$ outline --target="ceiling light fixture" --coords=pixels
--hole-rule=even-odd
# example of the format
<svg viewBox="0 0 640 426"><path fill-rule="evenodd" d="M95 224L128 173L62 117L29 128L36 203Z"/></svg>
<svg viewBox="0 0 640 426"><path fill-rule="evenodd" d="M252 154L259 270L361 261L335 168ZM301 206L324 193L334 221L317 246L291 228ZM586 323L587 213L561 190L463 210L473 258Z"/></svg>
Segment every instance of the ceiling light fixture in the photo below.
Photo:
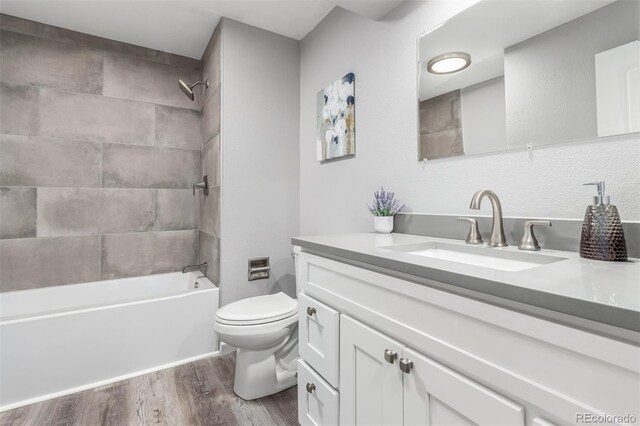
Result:
<svg viewBox="0 0 640 426"><path fill-rule="evenodd" d="M429 60L427 67L427 71L434 74L448 74L460 71L470 66L471 62L471 56L464 52L451 52L436 56Z"/></svg>

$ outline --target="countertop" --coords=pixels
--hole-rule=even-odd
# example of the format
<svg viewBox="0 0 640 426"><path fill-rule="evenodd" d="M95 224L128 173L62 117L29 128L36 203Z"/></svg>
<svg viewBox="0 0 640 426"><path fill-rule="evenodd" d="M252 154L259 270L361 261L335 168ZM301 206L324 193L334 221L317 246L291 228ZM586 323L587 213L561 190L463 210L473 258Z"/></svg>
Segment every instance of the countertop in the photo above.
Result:
<svg viewBox="0 0 640 426"><path fill-rule="evenodd" d="M578 253L550 250L526 253L541 256L557 256L565 259L525 270L513 272L431 258L387 248L392 246L434 242L465 245L464 241L404 234L353 233L292 238L292 243L313 254L353 263L379 271L436 281L454 289L469 290L493 297L536 307L552 312L588 320L574 324L591 330L594 323L617 327L634 332L640 332L640 259L631 259L626 262L608 262L583 259ZM519 252L516 246L501 248L481 248L485 250L502 250Z"/></svg>

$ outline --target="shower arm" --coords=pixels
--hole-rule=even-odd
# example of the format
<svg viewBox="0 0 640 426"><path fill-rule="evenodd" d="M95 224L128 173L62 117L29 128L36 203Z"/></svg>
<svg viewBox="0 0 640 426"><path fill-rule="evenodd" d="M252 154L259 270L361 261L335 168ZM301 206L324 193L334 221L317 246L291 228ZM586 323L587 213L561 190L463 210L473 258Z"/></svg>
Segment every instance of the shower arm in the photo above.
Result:
<svg viewBox="0 0 640 426"><path fill-rule="evenodd" d="M190 89L192 89L201 84L205 85L207 88L209 85L209 81L207 80L205 81L198 81L190 85Z"/></svg>

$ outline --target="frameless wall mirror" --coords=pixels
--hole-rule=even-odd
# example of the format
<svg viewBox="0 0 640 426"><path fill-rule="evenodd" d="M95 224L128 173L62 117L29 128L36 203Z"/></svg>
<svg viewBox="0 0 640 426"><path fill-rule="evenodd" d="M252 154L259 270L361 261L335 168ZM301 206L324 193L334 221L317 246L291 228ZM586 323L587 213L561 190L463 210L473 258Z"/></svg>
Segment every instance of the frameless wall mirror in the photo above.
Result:
<svg viewBox="0 0 640 426"><path fill-rule="evenodd" d="M483 0L442 24L422 34L418 41L419 63L419 160L462 156L629 133L640 132L640 2L633 0L566 0Z"/></svg>

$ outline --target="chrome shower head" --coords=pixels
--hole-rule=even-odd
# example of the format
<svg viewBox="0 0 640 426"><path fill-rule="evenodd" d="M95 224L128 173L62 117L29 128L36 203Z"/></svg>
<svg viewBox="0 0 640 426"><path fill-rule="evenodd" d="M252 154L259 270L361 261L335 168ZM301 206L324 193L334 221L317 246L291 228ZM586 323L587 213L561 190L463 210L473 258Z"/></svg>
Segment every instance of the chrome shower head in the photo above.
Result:
<svg viewBox="0 0 640 426"><path fill-rule="evenodd" d="M180 80L179 81L179 86L182 91L193 101L195 100L194 95L191 87L187 85L184 81Z"/></svg>
<svg viewBox="0 0 640 426"><path fill-rule="evenodd" d="M197 82L190 85L186 84L184 81L180 79L179 82L179 86L182 91L193 101L195 100L194 92L193 91L194 87L195 87L200 84L204 84L207 88L209 85L209 80L203 81L197 81Z"/></svg>

